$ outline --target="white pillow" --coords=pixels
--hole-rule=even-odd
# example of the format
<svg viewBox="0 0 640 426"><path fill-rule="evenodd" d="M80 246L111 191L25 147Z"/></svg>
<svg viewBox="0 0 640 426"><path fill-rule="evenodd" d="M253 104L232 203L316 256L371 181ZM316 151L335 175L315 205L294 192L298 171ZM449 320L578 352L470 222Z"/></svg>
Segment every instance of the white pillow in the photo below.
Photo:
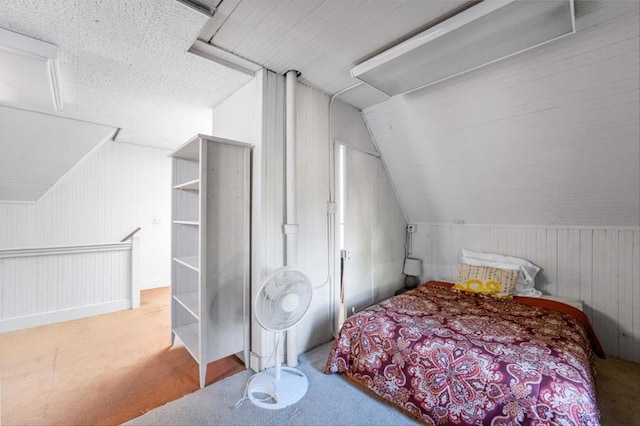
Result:
<svg viewBox="0 0 640 426"><path fill-rule="evenodd" d="M466 249L462 249L462 255L461 262L476 266L487 266L505 269L519 269L518 280L514 295L521 296L538 297L542 295L540 291L535 289L535 277L541 268L525 259L509 256L491 253L487 253Z"/></svg>

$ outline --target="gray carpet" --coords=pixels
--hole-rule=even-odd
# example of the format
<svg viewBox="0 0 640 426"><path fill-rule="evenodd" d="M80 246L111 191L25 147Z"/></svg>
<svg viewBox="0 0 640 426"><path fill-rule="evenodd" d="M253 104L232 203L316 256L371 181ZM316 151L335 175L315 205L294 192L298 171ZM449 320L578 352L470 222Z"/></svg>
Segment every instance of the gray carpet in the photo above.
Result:
<svg viewBox="0 0 640 426"><path fill-rule="evenodd" d="M374 425L414 425L418 423L387 404L367 394L339 375L326 375L322 373L332 344L328 343L301 355L298 368L306 375L309 381L309 391L298 403L280 410L272 410L256 407L248 399L238 408L234 408L235 404L243 395L246 383L252 372L248 370L213 384L203 389L166 404L126 423L126 425Z"/></svg>

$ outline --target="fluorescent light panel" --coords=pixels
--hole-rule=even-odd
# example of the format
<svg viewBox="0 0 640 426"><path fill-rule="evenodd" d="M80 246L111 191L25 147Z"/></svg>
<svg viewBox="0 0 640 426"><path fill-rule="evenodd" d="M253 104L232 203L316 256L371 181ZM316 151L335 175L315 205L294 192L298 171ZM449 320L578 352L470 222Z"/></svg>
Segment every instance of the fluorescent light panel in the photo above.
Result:
<svg viewBox="0 0 640 426"><path fill-rule="evenodd" d="M0 102L15 106L47 110L62 111L62 103L56 63L57 49L55 45L28 37L0 28Z"/></svg>
<svg viewBox="0 0 640 426"><path fill-rule="evenodd" d="M391 96L409 92L453 77L498 61L576 32L573 0L524 1L516 0L482 2L352 68L352 76Z"/></svg>

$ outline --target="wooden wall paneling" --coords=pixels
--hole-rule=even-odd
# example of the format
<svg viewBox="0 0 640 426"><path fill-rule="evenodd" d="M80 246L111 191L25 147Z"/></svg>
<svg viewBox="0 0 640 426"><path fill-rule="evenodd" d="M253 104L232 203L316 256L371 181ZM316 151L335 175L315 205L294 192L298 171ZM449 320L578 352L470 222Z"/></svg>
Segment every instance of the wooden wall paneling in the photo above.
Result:
<svg viewBox="0 0 640 426"><path fill-rule="evenodd" d="M413 242L412 255L423 260L423 276L435 278L434 267L433 269L432 252L431 247L433 239L431 236L431 225L427 224L421 224L417 226L417 231L413 237Z"/></svg>
<svg viewBox="0 0 640 426"><path fill-rule="evenodd" d="M484 226L474 226L465 226L465 229L467 229L467 244L464 248L476 250L481 250L488 245L491 240L491 228Z"/></svg>
<svg viewBox="0 0 640 426"><path fill-rule="evenodd" d="M63 177L35 204L0 204L0 249L109 243L118 241L137 226L141 226L141 256L143 289L168 284L169 272L169 197L170 163L165 150L126 144L109 142L104 144ZM152 223L153 216L159 220L157 224Z"/></svg>
<svg viewBox="0 0 640 426"><path fill-rule="evenodd" d="M544 269L541 273L546 280L546 285L544 286L544 290L551 294L558 294L557 263L558 263L557 252L558 247L557 243L558 231L557 229L546 229L546 244L545 251L546 255L543 261L545 265Z"/></svg>
<svg viewBox="0 0 640 426"><path fill-rule="evenodd" d="M452 257L452 231L450 226L437 226L436 231L438 236L439 248L436 252L438 255L437 266L438 264L438 278L445 280L450 280L454 278L454 270L453 266L455 262Z"/></svg>
<svg viewBox="0 0 640 426"><path fill-rule="evenodd" d="M618 320L619 332L619 339L618 344L619 352L619 356L626 359L633 357L634 342L633 338L634 332L633 328L634 324L633 319L634 312L633 299L634 286L633 281L633 243L634 231L621 231L618 233L619 239L618 257L617 261L619 285L618 302L619 316Z"/></svg>
<svg viewBox="0 0 640 426"><path fill-rule="evenodd" d="M429 232L431 238L430 245L430 256L432 272L435 279L441 279L439 266L440 260L441 241L440 243L441 235L437 225L431 225Z"/></svg>
<svg viewBox="0 0 640 426"><path fill-rule="evenodd" d="M612 291L611 287L611 277L606 274L612 270L607 268L606 243L606 231L599 229L593 231L593 268L594 266L592 294L593 298L592 302L593 306L593 325L606 352L613 355L617 355L617 350L614 349L613 338L607 325L608 318L612 318L612 315L607 316L606 311L608 307L606 302L607 292Z"/></svg>
<svg viewBox="0 0 640 426"><path fill-rule="evenodd" d="M590 319L608 354L640 362L640 302L639 273L640 265L638 240L640 232L637 228L538 227L521 226L430 224L418 223L418 233L414 234L414 256L422 258L425 266L423 280L434 279L454 280L455 276L458 248L462 247L489 252L496 252L524 257L544 268L536 279L536 287L546 293L582 301L585 313ZM451 271L451 276L445 277L446 271Z"/></svg>
<svg viewBox="0 0 640 426"><path fill-rule="evenodd" d="M547 283L546 275L545 271L547 266L546 263L547 232L545 228L536 228L536 238L535 257L531 260L542 269L536 277L536 286L539 290L543 290L546 287Z"/></svg>
<svg viewBox="0 0 640 426"><path fill-rule="evenodd" d="M557 250L557 295L572 299L579 299L579 262L576 262L576 258L579 259L580 250L579 245L579 230L573 229L558 229Z"/></svg>
<svg viewBox="0 0 640 426"><path fill-rule="evenodd" d="M588 229L580 229L580 257L579 261L580 281L579 280L580 288L578 300L583 302L584 311L591 321L593 321L593 297L592 293L593 289L593 231Z"/></svg>
<svg viewBox="0 0 640 426"><path fill-rule="evenodd" d="M632 287L632 300L633 323L632 327L633 331L633 351L632 355L629 359L640 362L640 279L640 230L635 230L633 238L632 279L631 283Z"/></svg>
<svg viewBox="0 0 640 426"><path fill-rule="evenodd" d="M374 291L375 285L372 267L374 263L373 250L373 234L375 230L375 224L373 214L376 191L375 182L370 175L374 174L378 159L369 155L353 149L347 149L345 156L346 163L345 178L346 185L345 192L345 234L344 241L346 250L350 252L350 258L344 264L345 296L345 304L348 316L374 303Z"/></svg>
<svg viewBox="0 0 640 426"><path fill-rule="evenodd" d="M37 249L28 251L4 250L0 253L0 293L2 297L0 304L0 332L8 331L130 308L132 303L131 290L131 245L127 244L98 246L75 246L59 249L53 253Z"/></svg>
<svg viewBox="0 0 640 426"><path fill-rule="evenodd" d="M605 281L602 283L607 290L604 294L603 301L605 305L604 311L606 319L605 325L606 329L605 333L608 346L612 354L619 355L619 323L620 307L618 302L619 288L620 284L619 275L618 255L619 251L619 231L614 229L605 231L605 256L606 274Z"/></svg>
<svg viewBox="0 0 640 426"><path fill-rule="evenodd" d="M452 227L451 250L451 256L452 268L451 275L453 279L457 279L458 260L462 253L462 249L467 247L467 240L466 236L467 232L467 227L454 224Z"/></svg>
<svg viewBox="0 0 640 426"><path fill-rule="evenodd" d="M374 241L374 266L375 270L374 277L376 284L376 300L382 300L394 294L395 290L403 286L403 272L405 233L407 224L401 207L397 201L394 189L382 162L378 160L378 204L376 211Z"/></svg>

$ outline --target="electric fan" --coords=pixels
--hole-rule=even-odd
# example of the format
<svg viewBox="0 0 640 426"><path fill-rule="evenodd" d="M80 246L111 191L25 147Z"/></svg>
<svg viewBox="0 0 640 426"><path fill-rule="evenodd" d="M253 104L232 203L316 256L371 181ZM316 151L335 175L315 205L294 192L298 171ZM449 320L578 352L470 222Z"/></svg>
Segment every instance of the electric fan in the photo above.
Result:
<svg viewBox="0 0 640 426"><path fill-rule="evenodd" d="M257 374L251 378L247 385L247 397L257 406L270 409L281 409L298 401L305 395L308 388L308 381L305 375L297 369L280 365L281 345L283 341L283 332L295 326L304 316L308 310L311 303L313 290L309 278L301 271L292 267L284 267L276 270L262 281L255 296L253 307L257 322L266 330L274 332L274 341L276 348L276 365Z"/></svg>

